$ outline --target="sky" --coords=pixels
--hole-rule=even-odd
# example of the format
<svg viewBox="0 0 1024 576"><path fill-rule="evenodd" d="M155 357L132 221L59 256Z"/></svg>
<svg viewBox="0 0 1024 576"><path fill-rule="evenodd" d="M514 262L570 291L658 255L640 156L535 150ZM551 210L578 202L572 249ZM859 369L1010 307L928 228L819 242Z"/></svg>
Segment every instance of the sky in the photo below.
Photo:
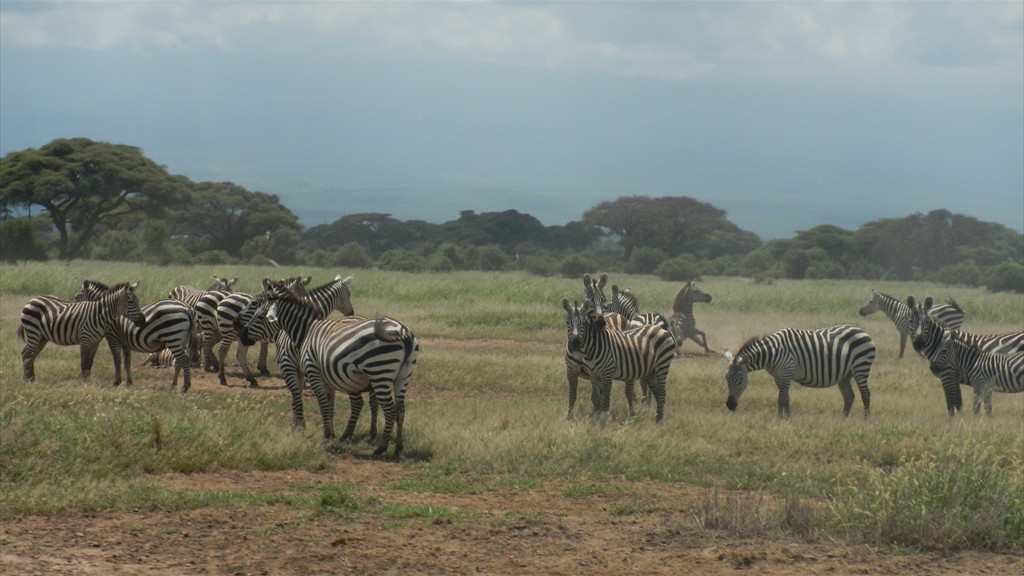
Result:
<svg viewBox="0 0 1024 576"><path fill-rule="evenodd" d="M588 209L623 196L688 196L725 210L730 222L765 239L786 238L823 223L854 230L866 222L943 209L1024 231L1024 2L585 2L430 2L0 1L0 155L45 145L54 139L76 137L140 147L148 158L194 181L228 181L276 196L309 227L332 222L349 213L382 212L401 220L450 221L463 212L524 211L550 226L579 220Z"/></svg>

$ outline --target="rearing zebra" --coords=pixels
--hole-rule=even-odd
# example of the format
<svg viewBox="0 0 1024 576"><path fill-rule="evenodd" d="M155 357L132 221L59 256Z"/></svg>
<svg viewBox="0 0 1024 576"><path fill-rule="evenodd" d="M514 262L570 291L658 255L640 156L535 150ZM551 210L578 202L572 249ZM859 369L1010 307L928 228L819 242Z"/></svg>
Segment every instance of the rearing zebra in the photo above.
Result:
<svg viewBox="0 0 1024 576"><path fill-rule="evenodd" d="M953 416L964 408L960 386L968 384L967 376L959 366L951 362L941 354L943 340L950 331L944 328L928 315L926 310L919 307L916 322L917 326L912 339L912 345L917 352L929 360L929 367L932 373L939 377L945 397L949 415ZM965 332L958 332L958 338L986 353L1009 355L1024 353L1024 332L1017 332L995 335L978 335Z"/></svg>
<svg viewBox="0 0 1024 576"><path fill-rule="evenodd" d="M312 305L302 301L297 295L287 293L283 295L272 294L256 313L253 322L259 318L278 323L298 347L301 367L320 405L325 439L334 438L333 421L335 391L346 393L354 400L353 395L360 395L359 403L352 402L352 415L341 440L351 437L362 403L360 394L369 388L384 412L384 428L375 455L382 455L387 449L394 429L395 437L395 456L399 455L403 448L402 430L405 411L405 395L419 352L418 341L408 328L397 320L385 317L356 321L323 319ZM251 340L247 326L242 328L242 336Z"/></svg>
<svg viewBox="0 0 1024 576"><path fill-rule="evenodd" d="M612 379L626 381L627 398L633 398L633 381L645 380L656 401L656 421L660 422L664 416L665 384L672 360L675 355L674 341L668 332L656 326L648 326L624 332L606 329L604 316L592 301L586 300L582 305L569 303L568 299L563 299L562 305L566 313L567 351L582 353L592 374L592 380L600 389L601 411L608 412Z"/></svg>
<svg viewBox="0 0 1024 576"><path fill-rule="evenodd" d="M121 352L124 351L124 366L127 384L132 385L131 360L132 352L152 353L167 349L173 357L174 373L172 381L172 389L176 388L179 374L184 371L183 393L188 392L191 385L191 354L198 347L194 329L194 312L182 302L174 299L166 299L142 307L141 311L146 320L144 328L137 326L126 318L120 318L109 327L106 337L114 363L115 375L113 386L121 384ZM102 283L86 279L81 290L75 297L76 301L97 301L112 290Z"/></svg>
<svg viewBox="0 0 1024 576"><path fill-rule="evenodd" d="M814 388L825 388L838 384L844 400L844 416L848 416L855 398L850 380L855 380L863 402L865 418L870 415L870 395L868 380L876 349L871 337L861 329L853 326L844 325L815 330L783 329L764 337L754 337L741 346L734 357L727 349L725 356L729 364L726 376L729 394L726 405L730 411L735 411L740 397L747 387L749 371L765 369L773 376L778 387L778 416L787 418L790 414L789 395L791 382Z"/></svg>
<svg viewBox="0 0 1024 576"><path fill-rule="evenodd" d="M694 285L692 281L688 281L681 289L674 300L672 316L669 320L670 330L676 342L677 352L681 353L681 349L685 339L689 339L702 346L706 354L712 352L708 346L705 333L696 328L696 322L692 307L695 302L709 303L713 300L711 295L702 291Z"/></svg>
<svg viewBox="0 0 1024 576"><path fill-rule="evenodd" d="M81 379L89 377L98 345L119 316L124 316L142 328L146 323L134 291L138 284L121 283L111 288L110 292L97 301L83 302L70 302L49 296L37 297L28 301L23 308L17 335L27 342L22 352L24 380L34 381L34 360L49 341L66 346L77 344L80 348L81 366Z"/></svg>
<svg viewBox="0 0 1024 576"><path fill-rule="evenodd" d="M1017 393L1024 392L1024 352L1011 355L996 354L982 351L959 331L946 331L935 363L942 364L949 364L964 375L966 381L974 390L973 412L979 415L982 400L984 399L986 414L990 416L992 411L991 396L993 390L1005 393Z"/></svg>

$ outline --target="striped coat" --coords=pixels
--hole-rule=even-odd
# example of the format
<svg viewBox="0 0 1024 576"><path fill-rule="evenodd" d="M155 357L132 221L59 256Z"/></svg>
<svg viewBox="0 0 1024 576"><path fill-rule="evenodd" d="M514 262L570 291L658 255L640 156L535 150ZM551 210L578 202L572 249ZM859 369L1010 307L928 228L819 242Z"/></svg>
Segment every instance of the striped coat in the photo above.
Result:
<svg viewBox="0 0 1024 576"><path fill-rule="evenodd" d="M622 380L627 382L627 396L629 396L634 381L645 380L656 401L656 421L661 421L664 415L665 385L672 360L675 356L674 343L670 334L656 325L623 332L607 329L604 316L591 301L585 300L582 305L569 303L568 299L563 299L562 305L566 313L567 349L571 352L580 352L588 363L594 383L599 383L602 403L599 410L606 413L609 408L610 393L612 380Z"/></svg>
<svg viewBox="0 0 1024 576"><path fill-rule="evenodd" d="M99 343L122 315L141 327L146 323L134 291L138 284L121 283L113 287L110 292L97 301L69 302L50 296L43 296L30 299L23 308L17 333L26 343L22 353L24 380L35 380L34 360L49 341L62 346L78 345L80 349L82 380L89 377Z"/></svg>
<svg viewBox="0 0 1024 576"><path fill-rule="evenodd" d="M942 364L948 364L964 375L966 382L974 389L974 399L973 412L978 415L983 399L987 415L992 413L991 396L993 390L1003 393L1017 393L1024 392L1024 353L1008 355L985 352L971 342L971 338L958 331L946 331L936 362Z"/></svg>
<svg viewBox="0 0 1024 576"><path fill-rule="evenodd" d="M734 356L726 350L726 358L729 364L726 376L728 391L727 408L733 412L737 407L739 399L747 386L749 372L764 369L772 375L778 387L778 413L780 417L788 417L790 413L789 396L791 382L814 388L824 388L838 385L843 397L845 417L849 415L855 398L850 380L855 380L863 401L865 418L870 415L870 393L867 382L876 353L876 348L870 336L860 328L845 325L816 330L783 329L764 337L754 337L741 346Z"/></svg>

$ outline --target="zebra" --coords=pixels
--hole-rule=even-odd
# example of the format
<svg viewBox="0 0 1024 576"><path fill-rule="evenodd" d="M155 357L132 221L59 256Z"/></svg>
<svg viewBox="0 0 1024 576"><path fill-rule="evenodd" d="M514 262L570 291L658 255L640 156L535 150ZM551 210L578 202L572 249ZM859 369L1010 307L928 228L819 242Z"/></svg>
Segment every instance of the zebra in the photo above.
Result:
<svg viewBox="0 0 1024 576"><path fill-rule="evenodd" d="M601 397L602 391L587 360L582 353L577 350L571 350L567 344L564 354L569 392L568 420L572 419L576 401L579 377L583 376L592 381L591 398L594 412L601 412L601 406L605 404ZM603 287L607 282L607 275L602 275L600 280L592 278L588 273L583 276L584 294L584 300L594 302L599 309L606 301L603 291ZM604 313L606 329L621 331L629 329L629 322L620 314L612 312ZM634 395L629 392L633 389L633 382L626 382L626 394L631 416L633 413ZM645 402L649 402L645 381L642 385Z"/></svg>
<svg viewBox="0 0 1024 576"><path fill-rule="evenodd" d="M639 305L636 296L629 290L620 291L618 285L612 285L612 298L604 307L607 312L612 312L622 315L627 322L632 321L639 313Z"/></svg>
<svg viewBox="0 0 1024 576"><path fill-rule="evenodd" d="M88 380L99 343L119 316L124 316L140 327L146 326L146 319L143 315L135 292L138 283L122 283L113 286L109 292L97 301L71 302L50 296L35 297L27 302L23 308L17 334L26 344L22 352L23 376L26 381L33 381L35 377L34 364L35 359L49 341L66 346L77 344L80 348L81 368L80 378Z"/></svg>
<svg viewBox="0 0 1024 576"><path fill-rule="evenodd" d="M109 327L106 336L113 360L115 372L114 387L121 384L121 351L124 351L124 365L127 385L133 384L131 372L131 352L155 353L165 349L173 356L175 369L172 381L172 389L176 388L179 374L184 371L183 394L189 391L191 384L191 352L197 347L194 325L194 312L182 302L172 299L166 299L142 307L141 311L146 320L145 326L140 328L124 317ZM75 297L76 301L98 300L110 292L110 288L100 282L85 280L81 291Z"/></svg>
<svg viewBox="0 0 1024 576"><path fill-rule="evenodd" d="M257 310L253 318L240 332L240 337L253 341L255 336L249 334L250 326L262 321L278 322L298 348L301 369L317 398L323 422L324 439L333 439L334 394L339 391L348 394L351 402L350 420L339 442L351 438L363 404L362 393L369 389L384 412L384 427L374 455L380 456L386 452L394 429L395 439L394 456L399 456L403 448L402 432L405 410L405 394L419 354L419 343L407 326L392 318L381 316L374 319L324 319L316 308L289 291L282 294L272 294Z"/></svg>
<svg viewBox="0 0 1024 576"><path fill-rule="evenodd" d="M304 291L306 283L302 276L274 281L263 279L264 289L261 294L233 293L226 295L217 306L216 311L217 331L220 337L220 341L217 355L219 384L223 386L228 386L225 369L225 361L228 350L237 339L237 332L235 327L239 322L239 316L248 309L253 301L267 298L274 287L287 287L294 290ZM236 350L236 359L242 369L244 378L248 383L250 388L261 388L250 370L247 359L248 346L240 342ZM266 376L270 374L267 364L269 339L259 340L260 347L257 366L260 375Z"/></svg>
<svg viewBox="0 0 1024 576"><path fill-rule="evenodd" d="M765 369L772 375L778 387L778 417L788 418L790 414L789 395L791 381L812 388L825 388L838 384L844 403L843 414L848 416L855 399L850 380L855 380L863 402L865 419L870 416L870 394L868 380L876 352L875 344L865 331L855 326L843 325L815 330L783 329L766 336L752 338L742 345L734 356L726 349L728 396L726 406L731 411L735 411L740 397L747 387L749 371Z"/></svg>
<svg viewBox="0 0 1024 576"><path fill-rule="evenodd" d="M202 294L193 306L199 330L201 334L203 367L206 372L219 372L220 365L213 347L222 340L217 321L217 309L220 303L233 292L221 290L211 290Z"/></svg>
<svg viewBox="0 0 1024 576"><path fill-rule="evenodd" d="M923 307L917 307L916 325L911 342L916 352L928 359L930 371L939 378L946 401L948 415L953 416L964 408L960 386L968 384L967 375L955 364L948 361L941 353L942 343L949 330L944 328L931 317ZM959 339L964 341L977 348L982 352L1006 355L1024 353L1024 331L993 335L978 335L959 331Z"/></svg>
<svg viewBox="0 0 1024 576"><path fill-rule="evenodd" d="M286 331L280 329L280 325L265 322L257 324L252 324L259 302L254 300L239 316L234 327L238 333L240 343L248 347L259 341L270 339L275 341L276 359L287 387L292 397L293 427L300 429L305 427L302 393L303 388L297 348ZM333 310L337 310L348 318L363 320L367 318L354 316L354 311L348 286L354 278L350 276L343 279L338 275L333 281L303 293L297 293L304 301L312 305L321 317L327 317ZM377 423L378 405L372 393L370 397L371 413L370 437L375 438L377 434ZM282 287L264 279L264 290L268 293L283 293ZM243 334L242 330L246 325L249 329Z"/></svg>
<svg viewBox="0 0 1024 576"><path fill-rule="evenodd" d="M914 330L916 318L914 297L909 296L906 303L898 299L884 293L872 290L872 296L866 305L859 309L859 315L866 316L882 310L895 325L900 335L900 345L899 360L904 357L907 340ZM957 329L963 324L963 312L953 300L949 299L949 304L929 309L928 314L946 328Z"/></svg>
<svg viewBox="0 0 1024 576"><path fill-rule="evenodd" d="M696 322L692 307L695 302L708 303L712 302L712 296L696 287L692 281L687 281L677 294L673 304L673 313L669 319L670 331L675 339L677 354L681 356L681 350L685 340L689 339L702 346L706 355L712 350L708 347L705 332L696 328Z"/></svg>
<svg viewBox="0 0 1024 576"><path fill-rule="evenodd" d="M593 302L585 300L582 305L563 299L562 306L566 313L567 343L568 350L582 353L592 374L591 379L600 390L600 411L608 412L612 379L625 380L627 397L631 407L633 402L633 381L645 380L656 401L656 421L660 422L664 417L665 384L675 351L671 334L656 326L648 326L624 332L606 329L604 316Z"/></svg>
<svg viewBox="0 0 1024 576"><path fill-rule="evenodd" d="M993 390L1004 393L1017 393L1024 392L1024 352L1011 355L998 354L982 351L959 331L950 330L945 332L936 363L952 365L965 376L966 381L974 390L973 413L979 414L983 399L985 404L986 415L992 415L991 395Z"/></svg>
<svg viewBox="0 0 1024 576"><path fill-rule="evenodd" d="M168 294L168 298L180 301L196 312L196 321L194 327L197 337L202 342L193 353L194 360L201 359L207 372L217 371L212 347L219 339L214 326L214 322L207 322L207 318L198 309L200 299L209 293L216 302L212 303L206 302L204 306L211 316L215 316L216 304L228 293L232 292L232 287L237 283L238 277L231 278L214 276L212 284L205 290L186 285L180 285L172 289ZM213 340L207 345L207 340Z"/></svg>

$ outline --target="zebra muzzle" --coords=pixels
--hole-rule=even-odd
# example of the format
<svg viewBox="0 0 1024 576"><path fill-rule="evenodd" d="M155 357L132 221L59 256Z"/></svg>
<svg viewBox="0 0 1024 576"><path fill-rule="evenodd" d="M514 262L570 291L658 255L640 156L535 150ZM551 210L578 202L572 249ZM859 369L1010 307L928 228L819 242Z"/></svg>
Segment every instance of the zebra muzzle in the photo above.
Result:
<svg viewBox="0 0 1024 576"><path fill-rule="evenodd" d="M726 407L731 411L735 411L738 405L738 402L735 396L730 395L727 400Z"/></svg>

